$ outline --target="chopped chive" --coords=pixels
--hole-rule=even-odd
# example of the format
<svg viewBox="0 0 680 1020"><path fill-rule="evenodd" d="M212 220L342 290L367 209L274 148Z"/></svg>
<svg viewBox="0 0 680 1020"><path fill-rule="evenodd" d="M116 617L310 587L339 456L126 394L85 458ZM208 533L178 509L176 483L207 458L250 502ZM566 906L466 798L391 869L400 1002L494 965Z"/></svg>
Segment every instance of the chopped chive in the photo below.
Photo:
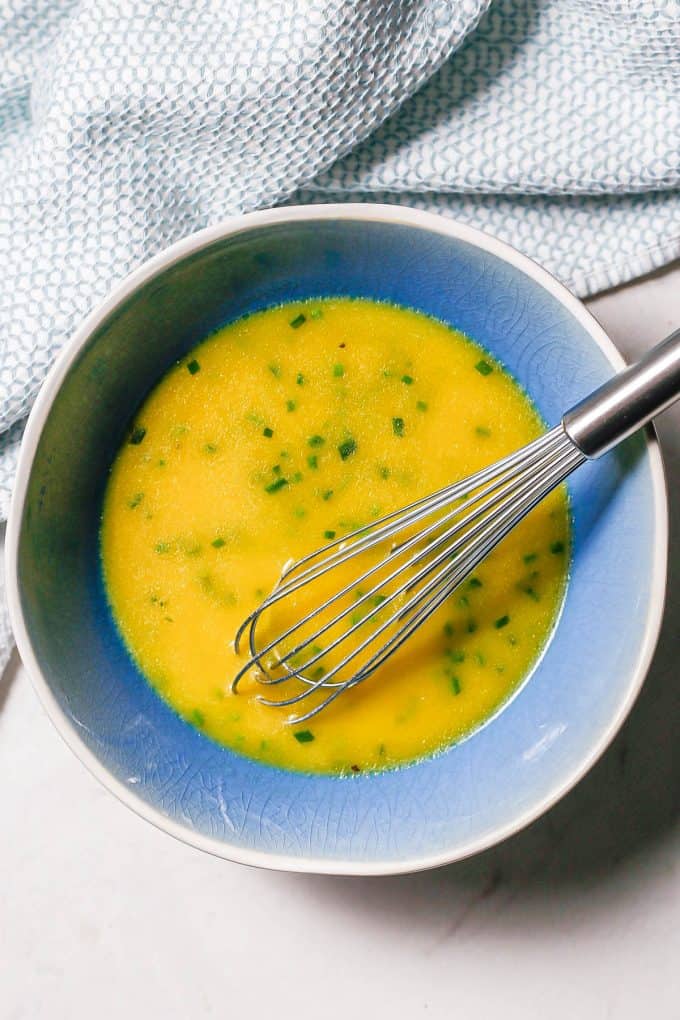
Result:
<svg viewBox="0 0 680 1020"><path fill-rule="evenodd" d="M428 407L428 403L422 400L418 400L416 404L417 410L423 412L427 411Z"/></svg>
<svg viewBox="0 0 680 1020"><path fill-rule="evenodd" d="M404 433L404 422L403 418L399 417L393 417L392 420L393 434L399 437L403 437Z"/></svg>
<svg viewBox="0 0 680 1020"><path fill-rule="evenodd" d="M333 490L327 490L322 493L322 498L325 502L326 501L330 500L333 495Z"/></svg>
<svg viewBox="0 0 680 1020"><path fill-rule="evenodd" d="M350 621L351 625L353 626L359 623L363 620L364 616L363 611L357 611L351 614Z"/></svg>
<svg viewBox="0 0 680 1020"><path fill-rule="evenodd" d="M411 376L407 374L406 374L401 377L401 380L404 384L409 385L413 384L414 380L415 379Z"/></svg>
<svg viewBox="0 0 680 1020"><path fill-rule="evenodd" d="M273 437L274 433L272 429L269 427L265 427L263 430L263 435L268 438L269 438Z"/></svg>
<svg viewBox="0 0 680 1020"><path fill-rule="evenodd" d="M540 601L540 597L534 588L530 585L518 585L519 589L527 595L534 601L536 602Z"/></svg>
<svg viewBox="0 0 680 1020"><path fill-rule="evenodd" d="M324 674L326 672L324 666L319 666L315 668L312 674L312 679L320 679Z"/></svg>
<svg viewBox="0 0 680 1020"><path fill-rule="evenodd" d="M443 630L445 635L449 637L453 636L454 632L454 626L452 622L448 621L444 624Z"/></svg>
<svg viewBox="0 0 680 1020"><path fill-rule="evenodd" d="M529 564L537 559L538 555L536 552L532 552L523 556L523 561L525 564Z"/></svg>
<svg viewBox="0 0 680 1020"><path fill-rule="evenodd" d="M212 546L217 549L222 548L226 544L225 540L221 537L216 537L211 543Z"/></svg>
<svg viewBox="0 0 680 1020"><path fill-rule="evenodd" d="M218 447L214 444L210 443L204 444L204 450L207 454L212 455L218 451Z"/></svg>
<svg viewBox="0 0 680 1020"><path fill-rule="evenodd" d="M310 651L312 655L319 655L323 650L323 648L319 645L315 643L311 646Z"/></svg>
<svg viewBox="0 0 680 1020"><path fill-rule="evenodd" d="M323 311L319 308L314 308L310 313L310 319L317 320L323 317Z"/></svg>
<svg viewBox="0 0 680 1020"><path fill-rule="evenodd" d="M134 509L140 505L144 498L144 493L140 492L134 494L132 498L128 502L128 508Z"/></svg>
<svg viewBox="0 0 680 1020"><path fill-rule="evenodd" d="M135 426L131 434L129 441L129 445L139 445L143 440L146 434L146 428L142 426Z"/></svg>
<svg viewBox="0 0 680 1020"><path fill-rule="evenodd" d="M494 625L495 629L500 629L506 626L510 621L510 617L507 615L505 615L495 620Z"/></svg>
<svg viewBox="0 0 680 1020"><path fill-rule="evenodd" d="M310 469L315 470L318 468L318 459L317 455L313 454L312 455L308 455L307 459L307 463Z"/></svg>
<svg viewBox="0 0 680 1020"><path fill-rule="evenodd" d="M187 365L187 369L192 376L199 372L201 367L199 363L196 359L192 359Z"/></svg>
<svg viewBox="0 0 680 1020"><path fill-rule="evenodd" d="M273 474L278 476L281 472L281 468L279 464L277 464L272 467L272 472Z"/></svg>
<svg viewBox="0 0 680 1020"><path fill-rule="evenodd" d="M314 740L314 736L310 730L302 730L298 731L295 731L293 735L297 741L301 743L305 743L310 742Z"/></svg>
<svg viewBox="0 0 680 1020"><path fill-rule="evenodd" d="M377 606L383 603L387 598L387 596L380 594L376 594L373 599L374 606Z"/></svg>
<svg viewBox="0 0 680 1020"><path fill-rule="evenodd" d="M155 546L155 552L161 554L166 553L170 551L170 544L166 542L158 542Z"/></svg>
<svg viewBox="0 0 680 1020"><path fill-rule="evenodd" d="M289 399L289 400L286 401L287 412L292 412L296 410L297 405L295 401Z"/></svg>
<svg viewBox="0 0 680 1020"><path fill-rule="evenodd" d="M343 461L353 454L354 454L357 448L357 443L353 438L349 438L339 445L337 449Z"/></svg>
<svg viewBox="0 0 680 1020"><path fill-rule="evenodd" d="M467 588L478 588L482 586L482 582L475 576L469 578Z"/></svg>
<svg viewBox="0 0 680 1020"><path fill-rule="evenodd" d="M558 540L550 544L550 549L551 553L556 554L560 554L564 552L565 547L564 542Z"/></svg>
<svg viewBox="0 0 680 1020"><path fill-rule="evenodd" d="M325 443L325 439L319 435L312 435L308 440L308 445L311 447L320 447Z"/></svg>
<svg viewBox="0 0 680 1020"><path fill-rule="evenodd" d="M456 676L451 676L451 687L454 695L459 695L461 692L461 684L459 678Z"/></svg>
<svg viewBox="0 0 680 1020"><path fill-rule="evenodd" d="M296 329L300 327L306 321L306 317L303 313L299 313L294 319L290 321L291 328Z"/></svg>
<svg viewBox="0 0 680 1020"><path fill-rule="evenodd" d="M340 378L344 376L344 366L341 364L335 364L333 368L333 377Z"/></svg>
<svg viewBox="0 0 680 1020"><path fill-rule="evenodd" d="M280 378L282 374L281 366L277 363L270 363L268 366L269 370L274 376L276 378Z"/></svg>
<svg viewBox="0 0 680 1020"><path fill-rule="evenodd" d="M477 629L477 624L474 620L470 620L467 625L467 632L470 633L474 633Z"/></svg>
<svg viewBox="0 0 680 1020"><path fill-rule="evenodd" d="M192 721L199 726L203 726L205 722L205 718L203 713L198 709L194 709L191 715Z"/></svg>
<svg viewBox="0 0 680 1020"><path fill-rule="evenodd" d="M304 381L304 376L300 371L297 375L296 380L297 385L303 385L305 380Z"/></svg>
<svg viewBox="0 0 680 1020"><path fill-rule="evenodd" d="M159 459L158 464L159 467L163 467L166 466L166 462L163 458Z"/></svg>
<svg viewBox="0 0 680 1020"><path fill-rule="evenodd" d="M493 368L486 360L482 359L475 365L475 368L481 375L486 376L493 372Z"/></svg>
<svg viewBox="0 0 680 1020"><path fill-rule="evenodd" d="M332 530L328 530L324 531L324 538L328 540L333 540L336 536L336 532Z"/></svg>
<svg viewBox="0 0 680 1020"><path fill-rule="evenodd" d="M288 480L283 477L279 477L273 482L266 486L265 487L265 492L269 493L273 493L278 491L282 488L288 485Z"/></svg>
<svg viewBox="0 0 680 1020"><path fill-rule="evenodd" d="M490 437L491 433L490 429L484 426L476 426L475 431L478 436L488 438L486 437Z"/></svg>
<svg viewBox="0 0 680 1020"><path fill-rule="evenodd" d="M385 466L381 466L379 469L379 474L380 478L385 479L389 478L391 473L389 467Z"/></svg>

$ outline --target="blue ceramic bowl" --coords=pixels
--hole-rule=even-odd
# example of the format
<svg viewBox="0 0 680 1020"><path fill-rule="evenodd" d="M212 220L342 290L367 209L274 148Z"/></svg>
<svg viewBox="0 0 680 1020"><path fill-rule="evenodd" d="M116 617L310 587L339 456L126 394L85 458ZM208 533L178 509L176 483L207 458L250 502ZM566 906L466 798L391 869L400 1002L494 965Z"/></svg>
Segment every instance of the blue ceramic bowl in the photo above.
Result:
<svg viewBox="0 0 680 1020"><path fill-rule="evenodd" d="M344 778L296 774L254 762L219 746L180 719L151 689L132 663L113 624L103 593L97 547L101 500L110 465L132 413L170 365L213 329L246 313L280 302L320 295L366 296L412 306L459 328L491 351L525 387L548 423L622 366L622 359L583 306L543 270L504 244L453 222L411 210L390 206L346 205L279 210L240 217L183 241L135 272L79 330L58 360L37 402L27 427L7 535L8 586L13 626L22 657L53 720L71 747L102 782L142 816L197 847L234 860L284 869L342 873L387 873L419 869L455 860L489 846L535 818L570 788L594 762L619 728L641 685L657 638L664 594L667 515L661 460L652 432L636 436L617 452L579 470L570 483L574 520L574 551L571 577L560 622L539 664L519 694L487 725L447 752L399 770Z"/></svg>

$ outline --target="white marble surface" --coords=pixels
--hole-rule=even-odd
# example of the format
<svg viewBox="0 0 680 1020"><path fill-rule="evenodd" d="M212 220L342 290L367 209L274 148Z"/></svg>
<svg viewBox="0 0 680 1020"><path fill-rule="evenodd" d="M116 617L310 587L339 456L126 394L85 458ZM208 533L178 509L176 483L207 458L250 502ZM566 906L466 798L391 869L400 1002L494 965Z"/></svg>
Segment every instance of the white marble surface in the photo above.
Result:
<svg viewBox="0 0 680 1020"><path fill-rule="evenodd" d="M213 859L172 840L124 808L90 776L61 741L40 708L16 655L0 684L0 1020L104 1020L161 1017L165 1020L199 1020L231 1014L316 1020L446 1018L522 1020L638 1020L642 1014L661 1020L680 1018L680 831L678 825L680 790L680 406L660 422L673 504L670 586L663 634L647 683L622 733L600 763L563 802L523 833L475 859L434 872L388 879L339 879L267 873ZM630 358L680 324L680 265L592 301L590 306Z"/></svg>

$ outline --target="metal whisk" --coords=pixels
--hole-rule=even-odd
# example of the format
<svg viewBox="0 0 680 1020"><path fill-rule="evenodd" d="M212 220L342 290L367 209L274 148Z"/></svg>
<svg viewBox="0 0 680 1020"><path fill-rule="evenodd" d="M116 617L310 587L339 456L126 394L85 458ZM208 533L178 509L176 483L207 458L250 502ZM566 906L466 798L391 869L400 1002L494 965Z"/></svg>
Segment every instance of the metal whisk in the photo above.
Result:
<svg viewBox="0 0 680 1020"><path fill-rule="evenodd" d="M558 426L523 448L488 467L334 541L286 568L269 597L242 623L235 640L236 651L247 632L250 656L231 684L233 691L249 671L266 688L286 683L292 692L281 698L257 696L263 704L281 706L303 705L303 712L287 718L290 724L307 720L375 672L442 605L506 534L578 466L607 452L680 397L680 329L646 354L636 365L627 368L567 412ZM296 602L308 595L312 606L258 646L257 631L267 613L277 613L288 599ZM333 570L355 560L362 567L336 591L331 584Z"/></svg>

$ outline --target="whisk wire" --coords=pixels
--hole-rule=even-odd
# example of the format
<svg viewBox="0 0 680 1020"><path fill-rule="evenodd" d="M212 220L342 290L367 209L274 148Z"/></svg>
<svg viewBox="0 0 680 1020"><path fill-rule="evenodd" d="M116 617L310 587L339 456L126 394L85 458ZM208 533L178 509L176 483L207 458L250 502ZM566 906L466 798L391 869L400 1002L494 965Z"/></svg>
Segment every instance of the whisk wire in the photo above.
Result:
<svg viewBox="0 0 680 1020"><path fill-rule="evenodd" d="M296 724L313 717L345 691L372 675L445 601L515 524L586 459L560 425L501 461L361 528L292 564L282 574L274 590L242 624L235 641L236 648L247 630L250 657L231 683L233 691L247 672L253 669L262 685L277 685L285 681L298 680L303 689L283 699L257 697L264 705L291 706L324 689L330 692L307 711L288 720ZM256 632L263 614L277 603L313 583L333 569L406 532L404 540L390 545L386 554L258 649ZM316 679L308 676L310 669L349 640L349 652ZM351 614L368 606L368 612L334 637L325 648L316 648L319 640ZM352 638L359 629L392 607L390 614L352 647ZM444 509L444 513L412 535L408 529ZM369 657L346 677L339 676L365 651ZM353 602L335 612L333 608L354 590L360 594ZM392 628L393 632L372 654L366 651ZM303 628L322 617L321 623L307 635ZM308 647L312 651L302 664L296 662ZM378 574L366 592L361 587ZM292 637L292 648L282 647ZM273 655L273 667L264 661ZM324 621L323 615L331 610L331 617ZM390 570L390 562L402 561ZM385 591L378 604L375 596ZM395 590L385 588L396 581Z"/></svg>

